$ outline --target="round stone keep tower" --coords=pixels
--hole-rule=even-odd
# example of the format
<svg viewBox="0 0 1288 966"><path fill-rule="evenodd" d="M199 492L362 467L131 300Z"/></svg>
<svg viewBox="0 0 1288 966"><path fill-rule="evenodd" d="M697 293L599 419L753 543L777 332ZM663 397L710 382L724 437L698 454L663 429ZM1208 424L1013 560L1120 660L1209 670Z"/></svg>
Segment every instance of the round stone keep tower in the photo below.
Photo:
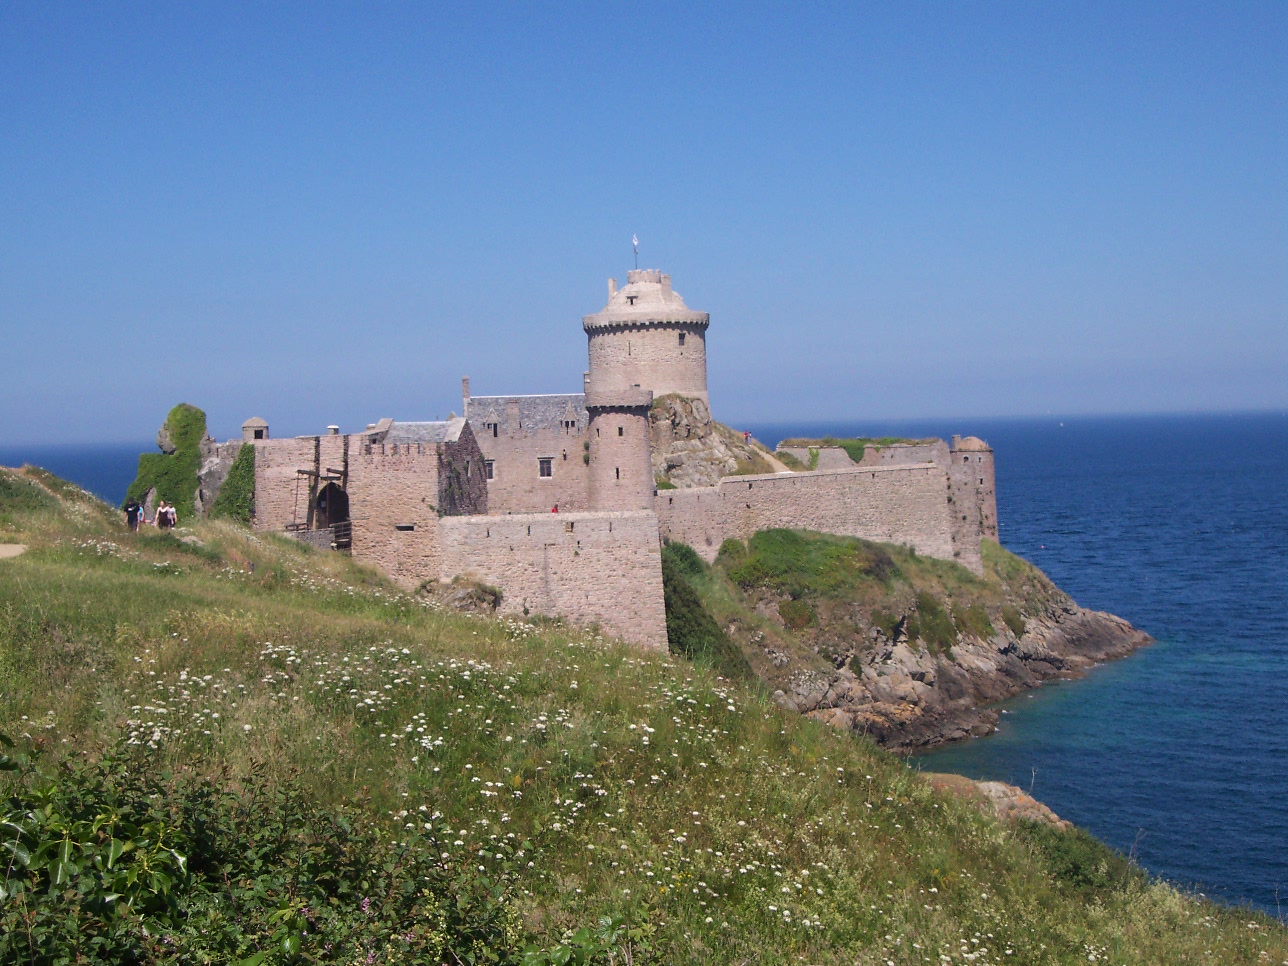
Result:
<svg viewBox="0 0 1288 966"><path fill-rule="evenodd" d="M583 327L588 337L589 368L586 388L590 392L611 392L636 389L653 392L654 398L674 393L708 402L705 340L710 314L691 310L671 286L671 276L654 269L628 271L628 283L618 290L615 279L609 279L609 302L600 312L583 317Z"/></svg>

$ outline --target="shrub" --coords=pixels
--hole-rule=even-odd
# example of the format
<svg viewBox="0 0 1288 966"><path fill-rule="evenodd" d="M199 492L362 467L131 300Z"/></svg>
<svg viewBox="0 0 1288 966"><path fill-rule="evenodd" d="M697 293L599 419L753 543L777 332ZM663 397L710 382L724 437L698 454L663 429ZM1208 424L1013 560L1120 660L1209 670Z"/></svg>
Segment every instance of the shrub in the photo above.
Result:
<svg viewBox="0 0 1288 966"><path fill-rule="evenodd" d="M1002 620L1017 638L1022 637L1026 631L1026 622L1020 611L1012 605L1007 604L1002 607Z"/></svg>
<svg viewBox="0 0 1288 966"><path fill-rule="evenodd" d="M692 549L682 544L670 543L662 551L662 570L669 649L672 653L710 664L715 671L725 677L749 679L755 675L742 652L728 637L705 608L697 592L684 574L694 559L701 568L701 561Z"/></svg>
<svg viewBox="0 0 1288 966"><path fill-rule="evenodd" d="M0 961L38 964L148 962L372 961L376 954L401 961L495 963L517 962L522 936L510 904L510 884L529 843L511 846L501 839L477 854L450 859L435 831L401 829L396 835L360 810L317 806L290 780L277 787L253 778L241 792L222 791L209 781L158 774L152 762L122 745L96 763L64 765L55 776L41 775L10 759L0 765L17 772L3 805L3 846L9 859L0 888Z"/></svg>
<svg viewBox="0 0 1288 966"><path fill-rule="evenodd" d="M741 540L734 538L728 538L722 542L716 557L716 564L727 571L739 565L746 560L748 553L747 545Z"/></svg>
<svg viewBox="0 0 1288 966"><path fill-rule="evenodd" d="M951 658L951 649L956 637L956 629L950 615L934 596L926 592L918 592L916 599L916 611L908 617L907 633L910 640L920 639L926 643L933 653L941 653Z"/></svg>
<svg viewBox="0 0 1288 966"><path fill-rule="evenodd" d="M663 558L669 560L679 573L688 580L700 579L707 574L707 566L694 549L686 544L675 542L668 542L663 549Z"/></svg>
<svg viewBox="0 0 1288 966"><path fill-rule="evenodd" d="M0 522L12 522L14 514L24 514L39 510L52 509L57 505L56 501L39 485L16 474L0 471Z"/></svg>
<svg viewBox="0 0 1288 966"><path fill-rule="evenodd" d="M995 635L995 630L986 610L978 601L959 611L954 610L954 617L957 624L964 633L970 634L982 640L987 640Z"/></svg>
<svg viewBox="0 0 1288 966"><path fill-rule="evenodd" d="M799 630L817 623L817 615L813 608L806 601L798 599L789 599L778 604L778 611L787 627L794 630Z"/></svg>
<svg viewBox="0 0 1288 966"><path fill-rule="evenodd" d="M1142 884L1146 881L1145 875L1126 857L1100 842L1087 832L1079 828L1064 830L1045 822L1027 821L1017 825L1017 834L1043 862L1054 879L1061 884L1076 891L1099 895Z"/></svg>
<svg viewBox="0 0 1288 966"><path fill-rule="evenodd" d="M210 514L211 518L227 518L248 525L254 516L255 450L253 445L246 443L241 447L211 508Z"/></svg>
<svg viewBox="0 0 1288 966"><path fill-rule="evenodd" d="M777 450L774 455L784 466L794 471L805 471L809 469L807 465L791 453L785 450Z"/></svg>
<svg viewBox="0 0 1288 966"><path fill-rule="evenodd" d="M134 500L142 502L149 491L155 488L158 500L164 500L176 506L178 520L183 521L191 519L196 513L195 504L201 460L200 446L206 434L206 418L203 410L182 402L173 408L167 416L164 429L175 449L173 453L142 454L139 459L139 469L136 478L127 491L126 501Z"/></svg>

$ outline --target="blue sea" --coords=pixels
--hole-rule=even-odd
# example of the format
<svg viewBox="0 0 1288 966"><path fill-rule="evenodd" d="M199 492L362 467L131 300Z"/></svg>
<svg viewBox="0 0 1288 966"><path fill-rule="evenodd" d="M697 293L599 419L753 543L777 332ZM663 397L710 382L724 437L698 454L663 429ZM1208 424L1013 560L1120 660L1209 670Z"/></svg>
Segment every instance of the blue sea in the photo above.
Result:
<svg viewBox="0 0 1288 966"><path fill-rule="evenodd" d="M1119 614L1156 637L1157 643L1072 681L1053 683L1007 702L996 734L915 758L912 766L1015 783L1161 877L1229 903L1251 903L1275 915L1288 908L1288 414L894 422L862 421L783 425L738 425L771 446L786 435L982 436L995 448L1001 540L1008 548L1037 564L1083 606ZM0 449L0 465L35 462L118 505L149 442L136 446Z"/></svg>

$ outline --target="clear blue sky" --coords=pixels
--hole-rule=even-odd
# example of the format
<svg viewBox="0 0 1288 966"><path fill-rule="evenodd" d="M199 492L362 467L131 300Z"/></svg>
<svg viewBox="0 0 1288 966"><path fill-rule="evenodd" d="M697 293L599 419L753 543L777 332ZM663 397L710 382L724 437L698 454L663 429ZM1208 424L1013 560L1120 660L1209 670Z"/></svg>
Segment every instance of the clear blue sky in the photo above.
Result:
<svg viewBox="0 0 1288 966"><path fill-rule="evenodd" d="M175 401L202 405L217 436L231 437L249 414L268 418L276 435L358 428L380 417L440 418L459 406L459 376L470 374L475 394L578 391L586 358L580 317L603 306L607 276L624 277L638 232L642 267L663 267L692 307L711 312L710 380L714 412L726 422L1288 408L1288 3L1277 3L569 5L8 3L0 7L0 443L147 439Z"/></svg>

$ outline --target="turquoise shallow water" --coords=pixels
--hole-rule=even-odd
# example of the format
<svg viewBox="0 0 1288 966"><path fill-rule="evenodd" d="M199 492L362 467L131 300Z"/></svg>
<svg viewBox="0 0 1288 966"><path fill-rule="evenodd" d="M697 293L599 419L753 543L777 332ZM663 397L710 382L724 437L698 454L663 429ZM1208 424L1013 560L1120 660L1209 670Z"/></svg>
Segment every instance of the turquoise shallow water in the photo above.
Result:
<svg viewBox="0 0 1288 966"><path fill-rule="evenodd" d="M1054 810L1138 859L1150 871L1230 902L1250 902L1275 913L1281 891L1288 911L1288 414L1269 415L891 423L838 423L746 427L771 446L785 435L981 435L996 449L999 514L1003 544L1038 564L1082 605L1119 614L1155 636L1159 643L1074 681L1051 684L1007 703L996 734L914 759L913 766L1011 782L1029 789ZM0 465L36 462L119 504L144 446L0 448Z"/></svg>
<svg viewBox="0 0 1288 966"><path fill-rule="evenodd" d="M1159 642L1074 681L1054 683L1008 702L995 735L920 756L912 766L1010 782L1026 788L1060 814L1135 857L1150 871L1223 900L1288 911L1288 415L991 421L751 428L767 443L790 433L946 435L956 431L981 435L995 447L1002 543L1035 563L1084 606L1115 612L1152 634Z"/></svg>

